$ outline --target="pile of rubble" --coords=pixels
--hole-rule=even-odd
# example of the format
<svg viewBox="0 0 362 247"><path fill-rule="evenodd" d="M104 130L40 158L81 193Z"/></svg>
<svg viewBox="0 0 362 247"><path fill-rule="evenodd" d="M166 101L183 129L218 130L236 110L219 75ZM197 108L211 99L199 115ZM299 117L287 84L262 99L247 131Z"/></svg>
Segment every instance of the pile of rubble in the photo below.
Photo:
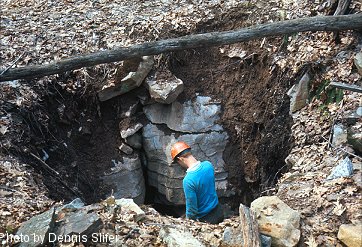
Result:
<svg viewBox="0 0 362 247"><path fill-rule="evenodd" d="M20 246L38 246L52 244L59 246L82 246L93 243L97 246L243 246L243 237L240 230L241 223L238 217L227 219L217 225L213 225L191 220L162 216L152 208L147 206L139 206L130 199L117 199L110 197L99 203L85 206L81 200L77 198L67 205L55 204L47 211L32 218L23 224L15 234L1 235L4 246L20 242ZM271 197L261 197L252 203L251 208L256 214L261 232L271 236L261 235L262 246L293 246L298 243L300 234L299 227L300 215L275 196Z"/></svg>

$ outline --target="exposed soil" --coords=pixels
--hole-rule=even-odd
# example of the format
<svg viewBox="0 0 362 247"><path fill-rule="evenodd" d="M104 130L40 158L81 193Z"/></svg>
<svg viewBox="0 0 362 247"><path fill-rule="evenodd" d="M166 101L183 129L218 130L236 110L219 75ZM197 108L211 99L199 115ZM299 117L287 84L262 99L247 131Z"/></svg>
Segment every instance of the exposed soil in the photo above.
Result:
<svg viewBox="0 0 362 247"><path fill-rule="evenodd" d="M260 190L273 184L280 173L291 146L290 134L291 120L289 116L289 100L286 95L286 91L289 86L287 77L276 69L269 73L269 59L266 54L258 54L256 45L246 44L244 50L256 52L244 60L222 56L218 48L213 48L175 53L172 57L171 67L176 76L184 81L186 90L182 96L186 98L194 97L198 93L202 95L211 95L215 98L221 100L223 111L221 123L227 129L230 136L230 141L224 154L224 159L228 167L230 182L239 189L238 202L248 203Z"/></svg>
<svg viewBox="0 0 362 247"><path fill-rule="evenodd" d="M241 202L248 204L267 187L272 186L286 169L284 160L291 147L290 133L291 121L288 113L289 101L286 92L292 82L285 73L270 67L272 57L260 48L260 41L222 47L226 51L239 47L247 53L243 58L231 58L220 52L221 47L199 49L168 54L161 58L176 76L185 82L185 90L180 96L180 100L193 99L197 93L210 96L221 101L223 108L221 123L228 131L230 138L224 156L231 184L236 188L237 193L235 197L228 200L236 206ZM99 180L100 172L112 165L111 160L122 160L122 156L118 148L121 143L119 131L125 119L124 113L138 100L136 95L145 91L143 87L105 102L99 102L95 95L102 83L102 75L91 75L95 78L91 85L83 85L69 92L69 87L74 87L74 78L69 74L58 78L48 85L40 86L28 85L39 94L39 101L28 109L11 108L8 112L16 113L21 120L23 132L18 140L19 134L8 138L16 140L9 151L31 162L45 177L44 182L49 190L49 196L57 200L68 200L77 196L90 203L105 197L112 188L104 188ZM220 23L214 24L204 24L199 30L206 31L235 28L242 25L242 16L239 21L233 20L232 25ZM50 156L46 162L61 175L56 176L42 166L30 153L40 157L44 156L43 150ZM143 118L140 110L134 117L139 119ZM278 38L269 42L281 42Z"/></svg>

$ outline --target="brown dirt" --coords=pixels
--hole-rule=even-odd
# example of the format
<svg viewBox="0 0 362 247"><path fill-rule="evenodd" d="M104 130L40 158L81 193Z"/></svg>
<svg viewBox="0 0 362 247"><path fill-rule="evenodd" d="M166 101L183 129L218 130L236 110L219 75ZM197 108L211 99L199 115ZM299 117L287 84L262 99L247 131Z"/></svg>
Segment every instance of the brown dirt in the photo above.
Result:
<svg viewBox="0 0 362 247"><path fill-rule="evenodd" d="M184 81L186 90L181 97L186 98L196 97L196 93L203 95L211 95L222 102L223 110L221 123L227 129L230 136L230 141L224 154L224 158L229 170L230 181L239 191L239 199L247 204L262 189L271 185L276 182L277 173L285 165L284 160L291 146L290 134L291 120L288 113L289 109L289 100L285 94L289 86L287 77L276 69L270 72L269 64L270 60L266 54L259 53L256 46L251 43L244 46L247 51L257 53L244 60L233 58L223 57L220 53L218 48L212 48L174 53L171 58L171 68L174 74Z"/></svg>

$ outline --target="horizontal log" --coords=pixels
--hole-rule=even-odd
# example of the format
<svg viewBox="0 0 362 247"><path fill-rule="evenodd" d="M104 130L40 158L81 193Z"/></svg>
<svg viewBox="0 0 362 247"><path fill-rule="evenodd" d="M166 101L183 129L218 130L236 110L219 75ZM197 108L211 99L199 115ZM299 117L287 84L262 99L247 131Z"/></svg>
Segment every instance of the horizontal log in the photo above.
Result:
<svg viewBox="0 0 362 247"><path fill-rule="evenodd" d="M27 79L36 78L49 75L62 73L73 70L105 63L120 61L127 59L149 55L154 55L172 51L182 50L229 44L267 37L290 34L307 31L330 31L353 30L362 29L362 14L353 14L355 15L327 16L322 16L303 18L291 20L258 25L233 31L217 32L184 36L182 37L139 44L128 47L122 47L111 50L81 55L43 65L28 66L10 69L4 72L0 71L0 81L5 81L19 79Z"/></svg>
<svg viewBox="0 0 362 247"><path fill-rule="evenodd" d="M356 92L361 93L362 93L362 87L360 87L356 85L347 84L338 82L331 82L329 85L329 86L338 88L342 89Z"/></svg>

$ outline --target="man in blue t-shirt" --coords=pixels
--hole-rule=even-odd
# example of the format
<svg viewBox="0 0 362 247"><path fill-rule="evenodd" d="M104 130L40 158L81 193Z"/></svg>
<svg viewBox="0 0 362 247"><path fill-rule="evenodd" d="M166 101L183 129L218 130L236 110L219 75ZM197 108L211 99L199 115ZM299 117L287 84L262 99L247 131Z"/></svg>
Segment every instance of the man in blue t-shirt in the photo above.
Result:
<svg viewBox="0 0 362 247"><path fill-rule="evenodd" d="M176 142L171 149L171 158L183 167L187 169L186 174L183 180L183 187L186 200L186 217L190 219L198 220L215 224L220 223L223 219L223 211L221 206L218 201L215 187L214 166L208 161L199 161L192 155L190 146L183 142Z"/></svg>

